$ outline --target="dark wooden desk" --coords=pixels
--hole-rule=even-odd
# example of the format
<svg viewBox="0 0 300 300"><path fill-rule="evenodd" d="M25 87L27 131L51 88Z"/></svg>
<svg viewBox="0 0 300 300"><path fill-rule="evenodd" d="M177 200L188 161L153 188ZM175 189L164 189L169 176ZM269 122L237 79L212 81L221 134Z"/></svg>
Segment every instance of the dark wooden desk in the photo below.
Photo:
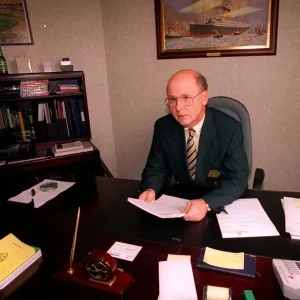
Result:
<svg viewBox="0 0 300 300"><path fill-rule="evenodd" d="M234 300L243 299L242 291L246 289L253 290L256 299L273 300L284 299L272 269L272 259L261 257L257 257L257 275L255 280L247 279L220 273L199 270L195 265L199 252L200 247L210 246L218 249L232 251L243 251L251 254L300 260L300 241L292 241L284 231L284 220L282 209L280 205L280 198L284 195L299 197L296 193L260 192L248 191L245 196L259 198L263 206L280 233L280 237L240 239L222 239L215 215L209 215L202 221L198 223L190 223L183 220L161 220L138 209L126 202L127 197L135 196L138 189L138 181L125 180L97 177L91 177L79 182L67 191L38 209L34 209L26 205L14 204L10 203L0 208L8 221L0 225L0 238L11 232L25 242L42 248L44 262L38 273L12 295L9 299L108 299L107 297L92 290L70 285L55 281L52 276L61 266L64 262L68 261L77 210L78 206L82 207L75 260L80 260L92 249L97 248L108 250L116 240L143 246L141 251L133 262L119 260L118 265L133 276L135 281L125 295L124 299L157 299L159 289L158 284L158 262L166 259L168 254L190 254L198 295L198 300L202 299L202 289L205 284L232 287ZM184 192L179 186L166 188L166 192L174 193L182 196ZM167 230L172 227L176 230Z"/></svg>

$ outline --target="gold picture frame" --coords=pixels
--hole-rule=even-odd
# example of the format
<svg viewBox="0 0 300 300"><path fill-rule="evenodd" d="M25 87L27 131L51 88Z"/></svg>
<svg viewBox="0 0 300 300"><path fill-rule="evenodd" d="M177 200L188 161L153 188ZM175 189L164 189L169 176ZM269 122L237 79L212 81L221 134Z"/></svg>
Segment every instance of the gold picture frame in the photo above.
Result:
<svg viewBox="0 0 300 300"><path fill-rule="evenodd" d="M1 0L0 5L0 46L11 45L32 45L33 41L31 29L25 0Z"/></svg>
<svg viewBox="0 0 300 300"><path fill-rule="evenodd" d="M259 55L276 55L277 35L279 0L155 0L155 6L157 45L157 59L163 59L184 58L207 57L240 56Z"/></svg>

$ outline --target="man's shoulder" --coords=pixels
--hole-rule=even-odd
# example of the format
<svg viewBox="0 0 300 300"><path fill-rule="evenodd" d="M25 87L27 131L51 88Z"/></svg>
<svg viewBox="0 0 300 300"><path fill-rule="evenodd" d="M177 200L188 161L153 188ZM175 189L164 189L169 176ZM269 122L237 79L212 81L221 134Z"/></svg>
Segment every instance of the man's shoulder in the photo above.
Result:
<svg viewBox="0 0 300 300"><path fill-rule="evenodd" d="M223 128L230 128L234 129L242 125L241 124L241 123L233 117L217 109L209 107L206 108L212 113L214 121L217 126Z"/></svg>
<svg viewBox="0 0 300 300"><path fill-rule="evenodd" d="M178 127L179 125L172 115L170 114L168 114L156 120L155 125L155 127L161 129L165 128L166 130L166 127L170 128L170 126L173 127Z"/></svg>

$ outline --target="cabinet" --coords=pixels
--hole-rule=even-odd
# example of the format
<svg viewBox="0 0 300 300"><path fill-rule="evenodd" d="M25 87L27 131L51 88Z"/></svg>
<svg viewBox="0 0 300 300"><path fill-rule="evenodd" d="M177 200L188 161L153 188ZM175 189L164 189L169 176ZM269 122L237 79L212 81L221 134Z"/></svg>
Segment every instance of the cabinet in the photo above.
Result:
<svg viewBox="0 0 300 300"><path fill-rule="evenodd" d="M99 151L93 144L93 151L58 157L54 157L52 150L54 145L75 141L88 141L91 137L86 88L84 75L82 71L69 72L35 73L0 75L0 180L10 181L17 177L24 176L46 176L50 174L70 173L74 174L83 173L93 175L112 176L101 159Z"/></svg>

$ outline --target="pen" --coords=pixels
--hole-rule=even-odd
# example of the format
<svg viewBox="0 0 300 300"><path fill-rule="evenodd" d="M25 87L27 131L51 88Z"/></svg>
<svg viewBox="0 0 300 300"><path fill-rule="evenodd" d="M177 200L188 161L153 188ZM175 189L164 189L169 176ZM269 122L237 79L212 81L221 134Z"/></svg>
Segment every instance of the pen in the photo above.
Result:
<svg viewBox="0 0 300 300"><path fill-rule="evenodd" d="M222 210L222 211L226 213L227 215L228 213L224 207Z"/></svg>

